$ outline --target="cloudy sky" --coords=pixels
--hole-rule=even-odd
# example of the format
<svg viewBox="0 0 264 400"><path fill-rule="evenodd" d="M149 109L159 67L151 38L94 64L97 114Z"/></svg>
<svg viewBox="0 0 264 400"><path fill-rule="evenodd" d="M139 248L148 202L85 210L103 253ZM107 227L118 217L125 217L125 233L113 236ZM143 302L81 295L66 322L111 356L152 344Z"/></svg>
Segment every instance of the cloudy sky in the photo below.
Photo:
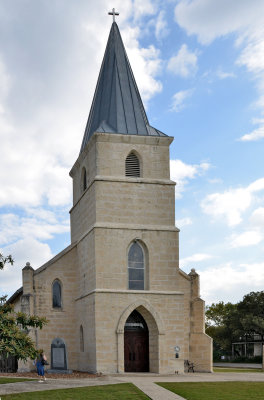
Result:
<svg viewBox="0 0 264 400"><path fill-rule="evenodd" d="M12 294L21 284L21 269L28 260L35 269L47 261L70 243L68 211L72 202L71 180L68 173L78 155L112 19L106 13L114 7L120 12L118 23L147 112L151 124L175 139L171 147L171 178L177 181L176 196L176 223L180 230L180 266L186 272L195 267L200 274L202 295L207 304L218 301L238 301L249 291L264 290L264 174L263 170L264 118L264 2L257 0L117 0L113 3L107 0L0 0L0 133L1 141L0 176L0 249L5 255L12 253L16 265L1 272L0 293Z"/></svg>

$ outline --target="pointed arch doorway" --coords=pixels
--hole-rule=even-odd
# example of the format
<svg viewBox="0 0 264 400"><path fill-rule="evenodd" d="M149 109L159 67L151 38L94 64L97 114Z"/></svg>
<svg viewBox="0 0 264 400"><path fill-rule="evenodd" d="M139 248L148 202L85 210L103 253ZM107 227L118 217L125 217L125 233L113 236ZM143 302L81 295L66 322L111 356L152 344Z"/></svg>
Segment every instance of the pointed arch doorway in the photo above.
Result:
<svg viewBox="0 0 264 400"><path fill-rule="evenodd" d="M149 333L147 325L143 317L138 311L134 310L129 316L126 321L125 325L124 334L124 368L125 372L149 372Z"/></svg>

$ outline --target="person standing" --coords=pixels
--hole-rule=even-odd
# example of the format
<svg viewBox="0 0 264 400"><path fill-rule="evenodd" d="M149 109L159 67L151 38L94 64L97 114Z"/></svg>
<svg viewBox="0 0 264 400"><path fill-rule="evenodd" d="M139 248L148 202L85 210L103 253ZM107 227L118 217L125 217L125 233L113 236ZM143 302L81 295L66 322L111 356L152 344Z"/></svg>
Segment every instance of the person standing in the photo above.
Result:
<svg viewBox="0 0 264 400"><path fill-rule="evenodd" d="M44 367L47 361L46 355L45 355L43 350L39 350L39 353L36 360L37 373L39 378L39 382L41 383L45 381L46 381L46 379L45 374Z"/></svg>

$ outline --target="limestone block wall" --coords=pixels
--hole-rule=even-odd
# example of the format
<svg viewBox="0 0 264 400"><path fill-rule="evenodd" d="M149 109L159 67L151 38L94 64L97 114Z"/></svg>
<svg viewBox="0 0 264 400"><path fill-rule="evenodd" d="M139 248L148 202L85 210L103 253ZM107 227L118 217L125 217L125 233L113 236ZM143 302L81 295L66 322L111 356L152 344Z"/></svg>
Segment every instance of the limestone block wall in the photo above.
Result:
<svg viewBox="0 0 264 400"><path fill-rule="evenodd" d="M58 337L64 340L66 345L69 364L68 368L76 369L77 364L76 343L76 324L75 299L77 297L76 280L76 271L78 267L75 246L68 251L56 257L47 264L35 271L34 276L34 280L35 314L39 316L45 316L50 322L41 330L37 330L36 339L37 348L43 348L49 360L51 360L51 346L52 340ZM62 287L62 309L56 309L52 307L52 285L55 279L60 280Z"/></svg>
<svg viewBox="0 0 264 400"><path fill-rule="evenodd" d="M97 174L104 176L125 176L125 160L128 154L132 151L136 153L140 161L140 165L142 173L142 177L150 179L170 179L169 164L169 146L173 139L169 137L157 137L133 135L127 135L96 133L97 170Z"/></svg>
<svg viewBox="0 0 264 400"><path fill-rule="evenodd" d="M129 247L136 238L144 249L145 257L145 288L151 290L180 290L179 284L178 267L178 231L164 231L131 229L127 229L112 229L98 228L94 229L95 233L96 282L96 288L121 289L128 289L128 275L127 260Z"/></svg>
<svg viewBox="0 0 264 400"><path fill-rule="evenodd" d="M174 203L174 184L169 183L163 184L140 182L140 178L130 178L129 181L109 181L104 180L96 182L96 218L97 222L103 222L132 224L153 225L164 225L174 226L175 222Z"/></svg>
<svg viewBox="0 0 264 400"><path fill-rule="evenodd" d="M96 351L95 312L95 294L90 294L92 295L81 298L78 298L76 302L76 340L77 364L77 369L81 371L87 371L93 373L95 373L97 369L96 366ZM83 346L81 340L80 329L81 325L83 329Z"/></svg>
<svg viewBox="0 0 264 400"><path fill-rule="evenodd" d="M71 242L73 243L80 239L82 235L86 233L89 228L95 223L96 219L96 208L95 204L96 200L96 194L95 190L96 188L94 184L91 184L82 195L79 200L75 205L70 211L71 225Z"/></svg>
<svg viewBox="0 0 264 400"><path fill-rule="evenodd" d="M142 315L147 323L149 329L150 343L150 372L174 373L175 362L174 361L175 357L174 346L178 345L183 349L188 347L189 343L189 325L181 322L184 321L183 293L161 293L134 291L102 291L98 290L96 293L96 338L97 372L124 372L124 339L123 332L125 321L132 310L136 308ZM185 354L183 350L180 355L182 361L190 354ZM122 321L123 314L125 317Z"/></svg>
<svg viewBox="0 0 264 400"><path fill-rule="evenodd" d="M204 306L204 301L199 298L195 298L191 303L191 323L190 346L190 359L195 365L195 370L199 371L208 372L212 372L212 338L205 334Z"/></svg>
<svg viewBox="0 0 264 400"><path fill-rule="evenodd" d="M87 145L85 150L81 153L70 172L70 175L73 179L73 204L74 206L83 194L82 175L82 169L84 168L86 169L87 187L88 188L96 175L97 175L96 150L96 138L94 134L89 141L88 145Z"/></svg>
<svg viewBox="0 0 264 400"><path fill-rule="evenodd" d="M152 137L133 135L124 135L97 133L92 136L85 150L79 157L70 173L73 179L73 207L71 211L71 239L73 243L89 230L95 222L114 222L126 223L130 222L145 224L174 225L174 182L170 182L169 161L169 148L172 138L166 137ZM125 178L125 161L127 156L131 151L135 151L140 161L141 173L141 178ZM82 192L82 171L85 166L87 176L87 189Z"/></svg>
<svg viewBox="0 0 264 400"><path fill-rule="evenodd" d="M95 233L93 228L82 240L80 240L77 246L78 262L79 267L76 272L77 276L77 288L78 297L85 295L96 287L96 279L95 256Z"/></svg>

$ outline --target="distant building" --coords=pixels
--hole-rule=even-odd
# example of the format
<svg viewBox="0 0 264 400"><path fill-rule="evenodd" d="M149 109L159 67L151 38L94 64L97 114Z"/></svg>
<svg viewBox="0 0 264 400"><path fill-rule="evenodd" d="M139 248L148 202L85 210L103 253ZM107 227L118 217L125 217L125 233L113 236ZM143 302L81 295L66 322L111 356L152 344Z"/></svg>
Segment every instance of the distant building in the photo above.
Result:
<svg viewBox="0 0 264 400"><path fill-rule="evenodd" d="M253 357L262 356L264 341L264 339L263 335L253 334L251 335L246 335L242 337L237 341L232 343L232 358L240 357L253 358Z"/></svg>
<svg viewBox="0 0 264 400"><path fill-rule="evenodd" d="M51 364L51 369L114 373L123 371L166 373L184 372L184 359L191 360L199 371L212 371L212 340L204 333L204 301L200 298L198 274L193 270L188 274L179 269L179 231L175 226L175 183L170 180L169 159L169 147L173 138L150 126L117 25L113 21L79 156L70 172L73 182L73 206L70 211L71 223L71 245L35 271L28 263L23 270L23 288L14 294L13 301L17 308L25 312L47 317L50 323L41 330L30 332L38 347L44 349ZM29 368L33 365L20 363L19 368Z"/></svg>

